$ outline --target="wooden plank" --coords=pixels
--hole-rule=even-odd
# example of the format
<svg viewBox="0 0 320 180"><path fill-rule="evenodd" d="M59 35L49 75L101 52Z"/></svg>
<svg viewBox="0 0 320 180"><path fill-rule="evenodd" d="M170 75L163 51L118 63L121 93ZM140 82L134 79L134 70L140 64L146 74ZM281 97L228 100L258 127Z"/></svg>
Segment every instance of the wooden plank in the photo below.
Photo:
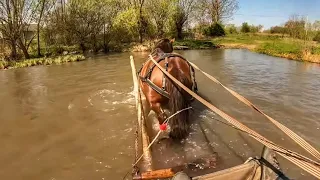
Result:
<svg viewBox="0 0 320 180"><path fill-rule="evenodd" d="M135 180L141 180L160 179L169 178L173 177L176 173L181 172L185 172L188 176L192 177L192 174L197 171L201 171L215 168L217 159L216 154L215 154L210 157L206 158L205 160L201 159L198 160L192 163L190 163L183 165L171 168L155 170L156 171L149 171L134 175L133 178Z"/></svg>
<svg viewBox="0 0 320 180"><path fill-rule="evenodd" d="M144 118L142 110L142 105L141 98L138 81L135 65L134 61L133 56L130 56L130 62L132 70L132 74L134 86L134 91L136 103L137 113L138 117L138 121L139 129L141 130L142 144L142 149L144 153L143 160L143 165L145 169L149 171L152 170L152 158L150 150L148 149L147 148L150 142L146 130L145 118Z"/></svg>

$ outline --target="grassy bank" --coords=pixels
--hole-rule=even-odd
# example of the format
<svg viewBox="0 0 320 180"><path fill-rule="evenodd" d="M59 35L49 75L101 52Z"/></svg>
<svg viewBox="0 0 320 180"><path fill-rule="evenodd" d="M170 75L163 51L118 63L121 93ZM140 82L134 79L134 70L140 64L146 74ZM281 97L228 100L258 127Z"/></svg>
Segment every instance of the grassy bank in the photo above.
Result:
<svg viewBox="0 0 320 180"><path fill-rule="evenodd" d="M216 48L216 45L210 40L197 40L189 39L186 39L182 40L175 40L175 42L173 44L175 50L195 49L201 49ZM138 43L122 44L122 47L118 48L121 49L119 52L142 52L151 51L151 50L154 45L154 41L156 41L157 40L149 41L151 40L141 43L143 44Z"/></svg>
<svg viewBox="0 0 320 180"><path fill-rule="evenodd" d="M318 63L320 63L320 43L312 41L305 41L297 39L293 39L285 36L266 34L237 34L233 35L228 35L224 37L202 40L184 39L186 40L177 40L173 43L175 50L194 49L224 48L237 48L247 49L256 52L273 56L286 58L296 60ZM0 59L0 69L5 69L27 67L38 65L43 65L60 64L68 62L81 61L85 59L83 55L69 53L71 48L72 48L72 53L79 51L73 47L68 48L70 49L61 48L57 50L52 50L52 57L36 58L17 61L5 61ZM146 51L151 51L155 41L146 41L142 44L138 43L124 43L114 47L112 51L118 52L131 51L129 52ZM69 55L61 55L67 53Z"/></svg>
<svg viewBox="0 0 320 180"><path fill-rule="evenodd" d="M179 40L175 41L173 45L178 48L184 46L189 48L187 49L202 49L217 48L216 44L209 40L195 40L187 39L185 40Z"/></svg>
<svg viewBox="0 0 320 180"><path fill-rule="evenodd" d="M320 63L320 43L312 41L302 41L304 40L290 38L286 36L260 33L258 34L242 34L228 35L224 37L204 40L196 40L190 39L180 40L176 40L173 45L175 50L197 49L220 48L224 48L247 49L256 52L272 56L285 58L289 59L309 62ZM128 45L127 51L150 51L153 44L151 41L141 44L137 43Z"/></svg>
<svg viewBox="0 0 320 180"><path fill-rule="evenodd" d="M68 62L82 61L86 58L82 55L66 55L64 56L48 57L29 59L17 61L8 61L0 60L0 69L7 69L18 68L34 66L39 65L45 65L60 64Z"/></svg>
<svg viewBox="0 0 320 180"><path fill-rule="evenodd" d="M213 43L219 45L224 48L243 48L251 50L256 52L278 57L288 58L288 59L304 61L318 63L320 63L320 44L313 41L306 41L284 37L280 35L262 34L239 34L235 35L231 35L224 37L220 38L216 38L212 40Z"/></svg>

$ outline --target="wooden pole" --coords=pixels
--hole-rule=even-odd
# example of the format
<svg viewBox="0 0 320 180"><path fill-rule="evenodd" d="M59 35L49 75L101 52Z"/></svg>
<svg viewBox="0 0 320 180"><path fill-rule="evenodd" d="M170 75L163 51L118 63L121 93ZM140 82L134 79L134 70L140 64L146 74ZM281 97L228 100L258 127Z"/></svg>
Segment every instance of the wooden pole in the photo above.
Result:
<svg viewBox="0 0 320 180"><path fill-rule="evenodd" d="M141 98L138 81L135 65L134 61L133 56L130 56L130 60L132 71L133 80L134 86L134 91L136 103L137 112L138 116L138 122L139 128L141 131L142 142L142 146L144 154L143 158L144 164L144 169L145 167L147 171L151 171L152 169L152 158L150 150L146 147L148 147L150 142L146 130L145 118L147 117L142 116L143 112L142 111L142 105Z"/></svg>
<svg viewBox="0 0 320 180"><path fill-rule="evenodd" d="M140 173L133 176L133 180L143 180L160 179L169 178L173 177L176 173L180 172L184 172L185 173L189 176L193 176L191 174L198 171L206 170L206 171L210 168L215 168L216 166L217 158L217 154L213 154L211 157L207 157L204 159L200 159L193 162L194 163L189 163L182 165L170 168L144 172L140 172ZM200 165L201 163L201 167L196 165Z"/></svg>

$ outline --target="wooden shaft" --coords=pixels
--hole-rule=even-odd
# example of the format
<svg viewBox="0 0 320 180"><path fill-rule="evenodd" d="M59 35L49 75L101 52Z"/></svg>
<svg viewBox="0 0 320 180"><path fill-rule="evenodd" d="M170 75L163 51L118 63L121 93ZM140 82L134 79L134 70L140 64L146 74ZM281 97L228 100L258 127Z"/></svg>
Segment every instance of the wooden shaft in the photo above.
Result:
<svg viewBox="0 0 320 180"><path fill-rule="evenodd" d="M139 174L133 175L133 180L143 180L160 179L169 178L173 177L176 173L183 171L184 172L190 176L191 173L200 170L210 168L216 168L217 154L213 154L210 156L206 157L203 159L199 159L191 163L188 163L183 165L170 168L166 169L162 169L153 171L142 172ZM201 164L202 167L199 167L196 165Z"/></svg>
<svg viewBox="0 0 320 180"><path fill-rule="evenodd" d="M152 169L152 158L150 150L146 148L149 146L150 141L146 131L145 118L143 118L142 113L142 107L141 98L140 94L138 80L135 65L134 61L133 56L130 56L130 60L132 71L133 80L134 86L134 91L136 102L137 111L138 117L138 121L139 129L141 130L142 144L144 154L143 158L144 162L144 165L147 171L153 170Z"/></svg>
<svg viewBox="0 0 320 180"><path fill-rule="evenodd" d="M170 169L164 169L153 171L144 172L139 175L134 176L133 179L134 180L142 180L157 179L161 179L173 177L175 174L175 173L172 168L168 168Z"/></svg>

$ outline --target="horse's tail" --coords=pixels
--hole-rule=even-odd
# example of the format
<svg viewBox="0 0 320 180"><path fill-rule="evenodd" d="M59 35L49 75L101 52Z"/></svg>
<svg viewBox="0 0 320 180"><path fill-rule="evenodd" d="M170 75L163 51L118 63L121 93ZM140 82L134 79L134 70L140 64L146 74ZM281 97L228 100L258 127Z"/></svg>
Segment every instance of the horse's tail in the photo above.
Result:
<svg viewBox="0 0 320 180"><path fill-rule="evenodd" d="M182 109L189 107L190 101L190 95L184 91L184 90L169 79L167 78L166 84L167 90L170 95L169 104L168 103L171 113L172 114L173 114ZM170 132L169 136L174 139L181 139L185 137L188 133L189 127L189 112L188 110L184 110L170 119L169 121L170 127ZM179 81L183 84L190 88L190 81L182 71L176 68L173 68L169 73L173 76Z"/></svg>

